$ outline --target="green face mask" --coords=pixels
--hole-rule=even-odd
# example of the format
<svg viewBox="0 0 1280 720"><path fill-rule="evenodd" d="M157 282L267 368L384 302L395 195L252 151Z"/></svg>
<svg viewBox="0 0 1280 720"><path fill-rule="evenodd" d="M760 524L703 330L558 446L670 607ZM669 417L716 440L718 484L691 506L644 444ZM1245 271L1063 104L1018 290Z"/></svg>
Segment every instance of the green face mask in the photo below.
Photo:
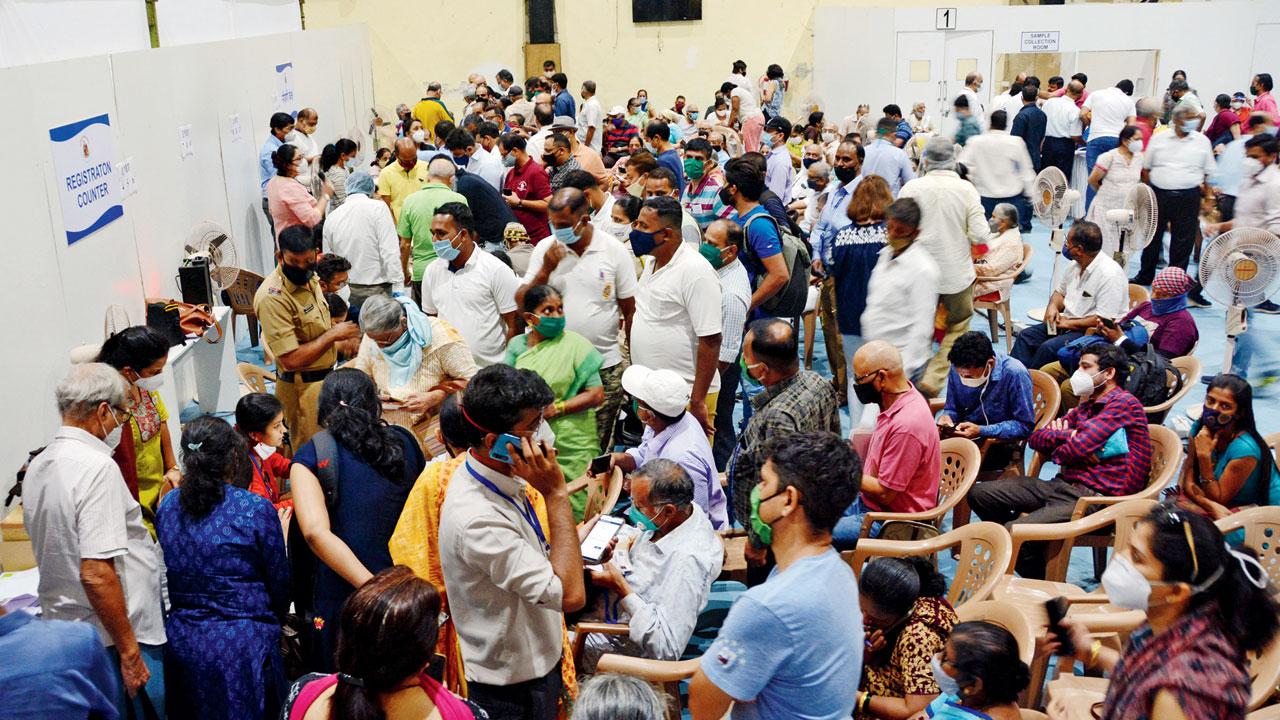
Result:
<svg viewBox="0 0 1280 720"><path fill-rule="evenodd" d="M686 158L683 162L683 167L685 175L692 180L698 180L703 177L705 170L705 163L701 160L693 158Z"/></svg>
<svg viewBox="0 0 1280 720"><path fill-rule="evenodd" d="M721 249L707 242L700 243L699 252L714 268L718 270L725 264L722 255Z"/></svg>
<svg viewBox="0 0 1280 720"><path fill-rule="evenodd" d="M558 337L563 334L565 327L565 319L563 316L559 317L553 317L539 316L536 328L540 334L549 339Z"/></svg>
<svg viewBox="0 0 1280 720"><path fill-rule="evenodd" d="M644 530L654 532L658 531L658 525L651 519L639 510L637 506L632 505L629 511L628 516L634 525Z"/></svg>
<svg viewBox="0 0 1280 720"><path fill-rule="evenodd" d="M757 484L750 493L750 519L751 527L755 534L765 546L771 545L772 537L772 527L760 518L760 507L761 503L776 497L780 492L768 498L761 498L760 485Z"/></svg>
<svg viewBox="0 0 1280 720"><path fill-rule="evenodd" d="M739 361L741 372L741 378L747 383L753 387L757 387L761 386L761 382L750 374L749 367L745 360L745 354L740 352Z"/></svg>

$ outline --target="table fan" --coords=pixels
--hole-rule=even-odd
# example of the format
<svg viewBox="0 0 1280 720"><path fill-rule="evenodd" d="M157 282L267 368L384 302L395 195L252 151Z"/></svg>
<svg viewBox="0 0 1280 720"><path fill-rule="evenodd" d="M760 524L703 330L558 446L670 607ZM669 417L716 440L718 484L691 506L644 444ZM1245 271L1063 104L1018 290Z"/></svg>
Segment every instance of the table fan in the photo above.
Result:
<svg viewBox="0 0 1280 720"><path fill-rule="evenodd" d="M1105 215L1104 242L1107 246L1112 246L1111 240L1116 239L1114 245L1117 249L1113 257L1122 268L1126 268L1130 258L1147 247L1155 236L1157 221L1157 211L1154 193L1148 185L1138 183L1133 186L1127 194L1124 206L1107 211Z"/></svg>
<svg viewBox="0 0 1280 720"><path fill-rule="evenodd" d="M212 221L202 221L194 226L189 232L185 244L185 252L184 265L191 265L201 260L208 264L211 282L217 290L224 291L233 285L240 271L236 246L225 229Z"/></svg>
<svg viewBox="0 0 1280 720"><path fill-rule="evenodd" d="M1036 176L1031 200L1034 214L1043 224L1051 229L1049 246L1054 258L1051 280L1051 288L1057 281L1057 274L1067 232L1062 227L1071 208L1079 198L1079 193L1070 187L1065 175L1055 166L1047 166ZM1038 321L1044 318L1045 308L1037 308L1028 312L1028 317Z"/></svg>
<svg viewBox="0 0 1280 720"><path fill-rule="evenodd" d="M1205 294L1228 307L1226 325L1227 340L1222 372L1230 372L1237 337L1248 330L1246 310L1263 302L1280 289L1280 238L1268 231L1260 228L1236 228L1218 236L1203 251L1199 267L1199 279Z"/></svg>

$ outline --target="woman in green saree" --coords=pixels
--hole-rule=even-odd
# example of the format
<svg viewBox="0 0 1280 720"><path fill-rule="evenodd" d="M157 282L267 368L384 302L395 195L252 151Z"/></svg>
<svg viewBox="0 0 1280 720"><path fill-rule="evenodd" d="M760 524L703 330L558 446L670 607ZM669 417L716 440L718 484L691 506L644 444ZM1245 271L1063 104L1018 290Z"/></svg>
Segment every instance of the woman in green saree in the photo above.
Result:
<svg viewBox="0 0 1280 720"><path fill-rule="evenodd" d="M525 292L522 309L528 332L511 340L507 348L506 363L516 368L532 370L546 381L558 399L544 409L544 417L554 432L559 464L567 481L571 482L584 474L590 461L600 451L596 428L596 409L604 402L604 391L599 373L604 358L585 337L571 331L566 331L562 299L558 291L547 285L538 285ZM583 491L570 497L577 522L582 522L587 493Z"/></svg>

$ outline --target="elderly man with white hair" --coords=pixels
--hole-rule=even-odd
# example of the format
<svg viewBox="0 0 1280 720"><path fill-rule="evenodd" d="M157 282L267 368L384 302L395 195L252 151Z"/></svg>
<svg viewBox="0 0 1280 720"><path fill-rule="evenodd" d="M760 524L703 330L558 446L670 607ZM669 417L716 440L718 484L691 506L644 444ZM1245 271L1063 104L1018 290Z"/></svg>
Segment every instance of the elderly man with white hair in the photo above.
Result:
<svg viewBox="0 0 1280 720"><path fill-rule="evenodd" d="M328 216L324 225L323 241L326 252L346 258L352 265L348 272L349 304L353 307L360 307L372 295L390 296L403 290L403 274L400 256L400 246L393 217L387 204L376 198L375 183L370 174L362 169L349 174L346 182L347 198L343 205Z"/></svg>
<svg viewBox="0 0 1280 720"><path fill-rule="evenodd" d="M23 515L40 572L38 591L43 619L87 622L96 628L116 663L120 717L128 714L123 703L137 703L134 697L143 686L157 709L164 709L163 649L166 639L162 609L161 577L163 566L159 549L143 523L141 506L131 495L111 454L129 424L124 381L117 370L99 362L74 365L54 391L63 423L48 446L31 463L24 482Z"/></svg>
<svg viewBox="0 0 1280 720"><path fill-rule="evenodd" d="M693 633L699 611L705 605L715 578L719 575L725 551L705 511L694 501L694 481L678 462L661 458L649 460L630 476L630 493L633 502L629 517L636 526L625 529L610 561L590 569L592 583L605 591L599 601L599 612L607 623L627 623L630 631L625 635L587 634L584 663L589 672L602 653L616 653L665 660L678 660Z"/></svg>
<svg viewBox="0 0 1280 720"><path fill-rule="evenodd" d="M946 313L946 330L937 353L929 363L919 383L921 391L935 397L943 388L950 366L947 355L954 340L969 328L973 310L972 286L975 278L972 256L984 254L990 235L980 196L973 184L960 178L956 171L956 148L950 138L936 136L926 143L921 164L922 175L903 185L898 197L914 199L919 205L922 213L918 243L932 255L940 271L938 282L939 301Z"/></svg>

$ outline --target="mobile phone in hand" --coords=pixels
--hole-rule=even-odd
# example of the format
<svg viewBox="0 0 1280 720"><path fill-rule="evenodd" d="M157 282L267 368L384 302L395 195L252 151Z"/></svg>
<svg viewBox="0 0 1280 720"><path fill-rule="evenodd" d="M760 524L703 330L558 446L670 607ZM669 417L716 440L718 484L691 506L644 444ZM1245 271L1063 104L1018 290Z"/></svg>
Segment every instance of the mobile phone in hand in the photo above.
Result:
<svg viewBox="0 0 1280 720"><path fill-rule="evenodd" d="M1109 318L1104 317L1100 319L1104 326L1112 330L1117 329L1117 325L1115 321Z"/></svg>
<svg viewBox="0 0 1280 720"><path fill-rule="evenodd" d="M613 516L601 515L582 543L581 550L584 563L593 565L602 563L610 542L621 528L624 523L622 519Z"/></svg>
<svg viewBox="0 0 1280 720"><path fill-rule="evenodd" d="M590 462L589 469L589 473L593 475L603 474L609 470L612 464L612 453L607 453L596 457Z"/></svg>
<svg viewBox="0 0 1280 720"><path fill-rule="evenodd" d="M1045 609L1048 616L1048 631L1054 635L1060 644L1060 656L1074 656L1077 651L1071 636L1061 624L1068 611L1068 603L1064 597L1059 596L1053 599L1045 601Z"/></svg>

